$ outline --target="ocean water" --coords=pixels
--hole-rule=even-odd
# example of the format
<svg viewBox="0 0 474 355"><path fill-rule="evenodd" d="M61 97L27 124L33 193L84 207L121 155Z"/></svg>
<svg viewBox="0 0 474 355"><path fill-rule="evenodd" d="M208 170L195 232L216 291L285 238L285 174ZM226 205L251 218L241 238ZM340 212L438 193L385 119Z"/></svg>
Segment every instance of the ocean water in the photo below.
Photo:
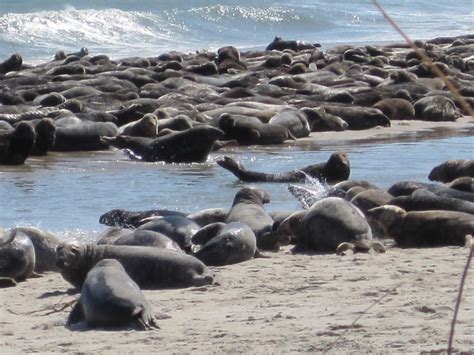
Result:
<svg viewBox="0 0 474 355"><path fill-rule="evenodd" d="M273 173L292 170L327 160L332 152L342 150L347 151L351 164L351 178L368 180L381 188L388 188L395 182L406 180L429 182L427 176L433 167L449 159L474 159L474 128L451 136L429 136L414 134L389 144L383 141L356 143L329 142L321 143L316 141L308 145L294 145L228 148L211 154L206 163L194 164L176 164L131 162L125 154L118 150L76 153L51 153L45 158L29 158L24 166L0 166L0 228L9 228L17 226L34 226L45 229L65 238L94 238L107 227L98 223L100 215L112 209L122 208L134 211L164 208L186 212L193 212L213 207L229 208L237 191L245 185L229 172L217 165L216 160L228 155L243 163L248 169ZM296 199L288 192L286 183L257 183L252 185L264 188L271 195L271 201L266 207L267 211L295 210L300 207Z"/></svg>
<svg viewBox="0 0 474 355"><path fill-rule="evenodd" d="M376 43L401 40L399 36L386 22L371 0L288 0L284 1L254 0L229 1L195 0L188 1L178 0L102 1L80 0L59 1L47 0L0 0L0 60L14 53L22 54L26 62L35 63L51 59L55 52L61 49L71 53L85 46L94 54L106 54L114 58L134 56L154 56L171 50L192 51L205 49L214 50L227 44L246 49L265 47L275 36L318 43L326 47L339 43ZM417 39L424 39L441 36L466 34L472 31L473 7L472 0L435 1L431 0L379 0L385 9L410 36Z"/></svg>
<svg viewBox="0 0 474 355"><path fill-rule="evenodd" d="M227 154L243 162L248 168L269 172L280 172L327 160L332 151L344 149L348 152L352 167L352 178L369 180L383 188L399 180L427 181L427 175L432 167L448 159L473 158L472 131L459 136L427 139L415 135L399 142L354 144L333 142L321 145L238 148L213 153L205 164L169 164L132 162L119 151L83 153L52 153L44 158L30 158L25 165L16 167L0 166L0 229L26 225L40 227L66 238L91 238L106 228L98 223L99 215L113 208L136 210L164 208L193 212L205 208L230 206L236 191L244 185L214 162L222 155ZM72 52L86 46L92 54L106 54L113 58L136 56L153 56L173 50L189 52L205 49L214 50L227 44L244 49L263 48L276 36L319 43L325 48L342 43L362 44L400 41L399 35L389 26L370 0L296 0L278 1L260 0L226 1L194 0L139 1L41 0L0 0L0 61L15 53L21 53L25 62L33 64L50 60L59 49ZM466 34L472 32L473 0L438 1L428 0L381 0L382 5L411 37L419 39ZM288 193L286 184L268 184L261 184L273 197L268 210L297 209L299 203Z"/></svg>

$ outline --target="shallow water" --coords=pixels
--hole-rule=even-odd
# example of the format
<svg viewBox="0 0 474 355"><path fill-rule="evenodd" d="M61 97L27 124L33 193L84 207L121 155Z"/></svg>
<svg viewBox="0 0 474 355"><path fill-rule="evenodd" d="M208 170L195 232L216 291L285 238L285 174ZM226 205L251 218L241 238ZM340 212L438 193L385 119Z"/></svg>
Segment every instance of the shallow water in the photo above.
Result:
<svg viewBox="0 0 474 355"><path fill-rule="evenodd" d="M327 160L332 151L347 150L351 165L351 179L367 179L382 188L387 188L397 181L411 180L428 182L427 175L433 167L448 159L474 159L474 144L471 130L454 137L422 137L416 134L405 136L402 140L388 144L381 142L346 143L330 142L301 145L287 145L272 147L242 147L223 150L211 154L207 162L202 164L169 164L133 162L120 151L112 151L77 153L53 153L43 158L29 158L24 166L0 166L0 228L29 225L49 230L65 238L81 238L95 236L106 228L98 223L99 215L113 208L140 210L164 208L188 212L215 207L229 208L236 192L245 184L240 182L229 172L218 166L215 161L224 155L229 155L241 162L249 169L270 172L280 172L299 168ZM298 202L287 190L287 184L275 183L258 183L268 191L273 200L266 206L269 211L298 209Z"/></svg>

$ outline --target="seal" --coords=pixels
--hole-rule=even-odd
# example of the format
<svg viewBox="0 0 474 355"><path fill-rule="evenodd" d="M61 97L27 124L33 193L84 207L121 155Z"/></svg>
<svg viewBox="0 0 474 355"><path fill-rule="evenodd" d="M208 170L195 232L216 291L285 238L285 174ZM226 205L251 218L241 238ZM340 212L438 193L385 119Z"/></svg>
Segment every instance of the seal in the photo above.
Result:
<svg viewBox="0 0 474 355"><path fill-rule="evenodd" d="M193 256L164 249L136 246L97 245L91 244L77 245L65 243L59 245L57 251L58 259L57 264L64 279L77 288L81 287L88 273L97 262L103 259L117 259L123 266L128 275L142 288L152 289L197 286L212 284L214 279L209 269L199 260Z"/></svg>
<svg viewBox="0 0 474 355"><path fill-rule="evenodd" d="M158 133L158 118L153 114L145 114L141 119L129 123L120 127L119 126L118 134L123 135L142 137L155 138Z"/></svg>
<svg viewBox="0 0 474 355"><path fill-rule="evenodd" d="M370 209L384 205L388 203L393 197L393 196L386 192L382 190L378 189L367 189L360 192L355 195L350 201L352 203L360 209L364 213Z"/></svg>
<svg viewBox="0 0 474 355"><path fill-rule="evenodd" d="M458 159L456 160L448 160L433 168L428 176L429 180L434 181L438 181L446 183L454 180L460 177L469 177L474 178L474 159Z"/></svg>
<svg viewBox="0 0 474 355"><path fill-rule="evenodd" d="M112 259L103 259L96 264L88 273L81 290L81 294L79 299L70 314L67 323L69 325L85 320L88 326L95 327L114 327L132 324L143 330L149 330L153 328L159 328L155 320L152 308L146 299L143 293L138 286L128 275L119 261Z"/></svg>
<svg viewBox="0 0 474 355"><path fill-rule="evenodd" d="M109 148L108 144L104 143L101 139L102 136L115 137L118 133L118 128L113 122L95 122L86 121L65 127L61 126L56 126L56 136L55 143L52 150L57 151L80 151L101 150Z"/></svg>
<svg viewBox="0 0 474 355"><path fill-rule="evenodd" d="M30 227L19 227L12 229L12 232L20 233L29 238L33 245L35 254L35 265L34 272L39 273L50 271L57 272L58 270L56 263L56 250L61 242L56 236L51 233L42 230L38 228Z"/></svg>
<svg viewBox="0 0 474 355"><path fill-rule="evenodd" d="M177 243L170 238L165 235L161 233L148 230L140 230L138 229L128 234L121 236L114 240L112 244L115 245L143 246L153 247L166 249L182 253L184 252Z"/></svg>
<svg viewBox="0 0 474 355"><path fill-rule="evenodd" d="M171 216L159 217L152 217L145 219L143 224L139 226L137 230L146 230L161 233L177 243L181 249L187 252L192 249L192 237L200 228L200 226L192 220L186 217L178 215L169 215Z"/></svg>
<svg viewBox="0 0 474 355"><path fill-rule="evenodd" d="M474 203L455 198L439 196L426 190L420 189L407 196L399 196L391 199L385 204L398 206L408 212L413 211L438 210L455 211L474 214Z"/></svg>
<svg viewBox="0 0 474 355"><path fill-rule="evenodd" d="M474 178L470 177L467 177L463 176L465 177L460 177L455 179L446 185L448 188L452 188L461 191L469 192L473 193L474 191Z"/></svg>
<svg viewBox="0 0 474 355"><path fill-rule="evenodd" d="M202 241L207 240L204 244L194 255L207 265L214 266L220 266L233 264L243 262L253 258L257 250L257 245L256 238L254 233L247 224L240 222L233 222L226 224L218 223L218 228L212 228L215 233L203 233L199 231L193 236L193 242L196 243ZM207 232L210 225L204 227ZM201 234L210 234L204 236Z"/></svg>
<svg viewBox="0 0 474 355"><path fill-rule="evenodd" d="M28 122L19 122L16 126L13 132L4 131L0 131L0 164L11 165L20 165L24 164L26 159L30 156L33 151L36 136L33 125Z"/></svg>
<svg viewBox="0 0 474 355"><path fill-rule="evenodd" d="M446 97L439 95L433 95L421 98L415 102L414 106L416 117L423 120L434 121L455 121L460 115L456 108L455 103L450 99Z"/></svg>
<svg viewBox="0 0 474 355"><path fill-rule="evenodd" d="M223 114L219 120L219 128L223 130L228 139L235 139L239 145L260 145L281 144L290 139L295 140L296 139L288 128L275 124L267 123L263 123L254 117L255 121L246 120L242 120L239 115Z"/></svg>
<svg viewBox="0 0 474 355"><path fill-rule="evenodd" d="M128 149L140 160L150 162L159 161L181 163L201 162L205 161L212 150L215 142L224 136L224 131L208 125L200 125L181 131L168 134L154 139L138 137L124 136L118 136L113 138L107 137L102 137L105 142L120 149Z"/></svg>
<svg viewBox="0 0 474 355"><path fill-rule="evenodd" d="M455 198L467 201L474 202L474 193L462 191L436 184L430 183L426 183L410 181L401 181L392 185L387 191L389 193L394 196L411 195L415 191L421 189L429 191L439 196Z"/></svg>
<svg viewBox="0 0 474 355"><path fill-rule="evenodd" d="M35 266L35 252L33 244L29 238L18 231L14 231L5 232L0 241L0 277L10 279L17 281L21 281L25 280L33 274Z"/></svg>
<svg viewBox="0 0 474 355"><path fill-rule="evenodd" d="M123 209L114 209L105 213L99 217L99 223L109 226L112 226L128 228L136 228L142 224L143 224L142 220L154 216L160 216L167 217L165 216L177 215L185 217L187 215L182 212L164 209L149 210L143 211L130 211Z"/></svg>
<svg viewBox="0 0 474 355"><path fill-rule="evenodd" d="M262 250L278 250L282 241L277 239L273 233L273 227L274 221L264 208L263 205L270 202L270 195L263 189L255 187L244 187L237 192L234 198L233 203L226 218L225 223L238 222L247 224L254 233L257 239L257 247Z"/></svg>
<svg viewBox="0 0 474 355"><path fill-rule="evenodd" d="M0 63L0 74L5 74L9 72L16 71L18 71L22 69L23 61L23 59L21 55L16 53L16 54L11 55L9 58L4 61Z"/></svg>
<svg viewBox="0 0 474 355"><path fill-rule="evenodd" d="M411 102L407 100L400 98L386 98L379 101L371 107L381 110L391 120L409 120L414 118L415 114L415 110Z"/></svg>
<svg viewBox="0 0 474 355"><path fill-rule="evenodd" d="M351 203L339 197L328 197L318 201L311 206L308 210L298 211L294 213L281 223L277 230L280 233L289 233L294 236L298 247L309 250L320 252L335 252L341 243L350 243L360 245L365 244L369 250L373 241L371 229L362 212L355 206Z"/></svg>
<svg viewBox="0 0 474 355"><path fill-rule="evenodd" d="M464 246L466 242L466 236L474 234L474 219L472 215L464 212L435 210L429 211L412 211L408 212L396 206L390 205L386 205L369 210L368 214L380 220L385 226L389 234L395 241L398 246L404 248L431 247L448 246L452 245L459 246Z"/></svg>
<svg viewBox="0 0 474 355"><path fill-rule="evenodd" d="M294 170L287 172L273 174L246 170L242 164L237 162L228 156L224 156L224 159L217 161L218 165L233 173L238 178L242 181L249 182L304 182L309 178L314 178L332 183L343 181L348 179L350 174L350 165L346 152L338 152L332 154L326 162L310 165L298 170Z"/></svg>
<svg viewBox="0 0 474 355"><path fill-rule="evenodd" d="M106 244L110 245L114 243L114 241L122 236L129 235L132 231L132 229L125 228L119 227L108 227L101 233L97 239L96 244L98 245L102 245Z"/></svg>
<svg viewBox="0 0 474 355"><path fill-rule="evenodd" d="M35 131L36 137L32 155L38 156L42 156L46 155L49 150L51 150L54 145L56 134L56 129L55 124L53 119L49 118L43 118L36 123L35 127Z"/></svg>

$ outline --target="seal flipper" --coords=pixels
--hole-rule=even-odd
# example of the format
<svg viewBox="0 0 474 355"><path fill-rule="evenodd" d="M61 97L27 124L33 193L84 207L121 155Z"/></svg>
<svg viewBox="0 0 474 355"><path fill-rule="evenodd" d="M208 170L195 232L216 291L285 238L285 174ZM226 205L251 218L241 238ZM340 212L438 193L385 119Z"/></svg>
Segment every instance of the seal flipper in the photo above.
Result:
<svg viewBox="0 0 474 355"><path fill-rule="evenodd" d="M134 310L132 314L132 318L135 318L137 325L139 329L147 331L153 329L153 328L157 329L161 329L160 328L156 322L155 318L152 312L147 311L147 308L142 306L137 306L135 310Z"/></svg>
<svg viewBox="0 0 474 355"><path fill-rule="evenodd" d="M220 160L216 162L218 165L234 174L237 177L242 180L244 180L244 177L245 169L242 164L239 163L233 159L228 156L224 156L224 160Z"/></svg>
<svg viewBox="0 0 474 355"><path fill-rule="evenodd" d="M6 277L0 277L0 288L4 288L17 286L17 282L12 278Z"/></svg>
<svg viewBox="0 0 474 355"><path fill-rule="evenodd" d="M66 323L67 326L80 322L85 320L85 316L83 312L82 306L80 301L78 301L75 305L70 313L70 314Z"/></svg>
<svg viewBox="0 0 474 355"><path fill-rule="evenodd" d="M263 253L257 248L254 255L254 258L271 258L271 257Z"/></svg>

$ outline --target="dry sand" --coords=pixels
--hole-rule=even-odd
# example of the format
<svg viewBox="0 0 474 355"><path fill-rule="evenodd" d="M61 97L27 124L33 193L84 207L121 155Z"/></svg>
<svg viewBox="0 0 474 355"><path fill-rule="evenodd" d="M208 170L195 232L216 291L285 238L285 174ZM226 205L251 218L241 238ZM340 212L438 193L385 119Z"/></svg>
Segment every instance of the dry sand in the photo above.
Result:
<svg viewBox="0 0 474 355"><path fill-rule="evenodd" d="M29 279L16 287L0 290L0 353L60 352L79 353L271 353L348 353L413 353L446 349L453 314L461 277L469 252L469 248L451 247L427 249L407 249L389 248L385 254L357 254L348 256L293 254L289 246L277 253L269 253L270 259L255 259L244 263L211 269L215 272L218 285L196 288L144 291L159 317L160 330L143 332L130 329L114 330L88 330L80 326L70 330L64 326L71 307L60 308L77 297L66 293L70 286L59 274L49 273L41 278ZM357 132L318 134L318 140L325 136L328 140L390 140L416 134L448 134L450 130L473 130L473 118L464 118L455 123L398 122L391 127ZM456 329L454 347L461 351L474 351L474 277L471 272L467 278Z"/></svg>
<svg viewBox="0 0 474 355"><path fill-rule="evenodd" d="M131 330L85 330L81 327L71 330L63 326L71 308L51 313L53 309L73 300L74 296L64 294L70 285L58 274L51 273L41 278L30 279L14 288L1 289L0 353L59 352L101 353L105 352L138 353L301 353L314 352L399 353L428 351L446 349L450 326L462 272L468 256L469 248L451 247L427 249L389 249L384 255L356 254L349 256L292 254L288 247L277 253L270 253L271 259L257 259L231 266L213 268L219 285L186 289L145 291L145 295L161 318L159 322L161 329L147 332ZM455 348L464 351L474 351L474 276L471 272L467 279L455 333Z"/></svg>

